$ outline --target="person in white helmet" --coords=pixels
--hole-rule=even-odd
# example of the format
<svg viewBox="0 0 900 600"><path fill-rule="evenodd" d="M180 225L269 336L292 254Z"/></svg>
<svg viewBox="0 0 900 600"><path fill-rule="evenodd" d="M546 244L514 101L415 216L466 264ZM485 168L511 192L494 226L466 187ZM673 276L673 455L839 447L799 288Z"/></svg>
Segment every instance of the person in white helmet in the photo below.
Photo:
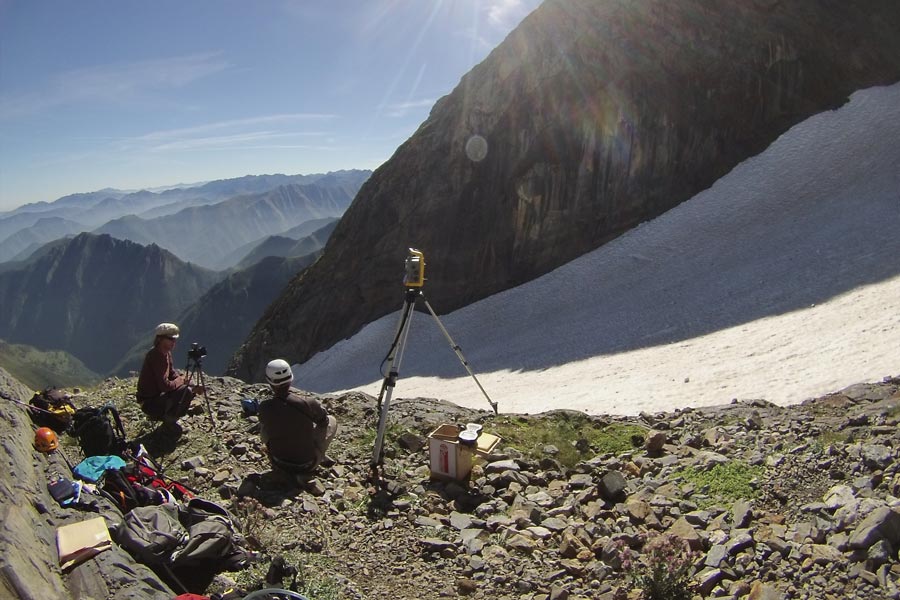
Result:
<svg viewBox="0 0 900 600"><path fill-rule="evenodd" d="M260 403L259 409L260 435L273 467L301 476L311 472L326 459L326 451L337 430L337 422L314 397L301 395L299 391L291 387L293 376L290 365L284 360L278 359L270 361L266 368L266 378L272 389L273 397Z"/></svg>
<svg viewBox="0 0 900 600"><path fill-rule="evenodd" d="M162 421L167 429L181 431L177 421L186 414L195 395L204 391L198 386L193 387L186 385L184 376L173 368L172 352L180 333L179 328L173 323L161 323L156 328L153 346L145 356L138 380L136 396L142 410L152 420Z"/></svg>

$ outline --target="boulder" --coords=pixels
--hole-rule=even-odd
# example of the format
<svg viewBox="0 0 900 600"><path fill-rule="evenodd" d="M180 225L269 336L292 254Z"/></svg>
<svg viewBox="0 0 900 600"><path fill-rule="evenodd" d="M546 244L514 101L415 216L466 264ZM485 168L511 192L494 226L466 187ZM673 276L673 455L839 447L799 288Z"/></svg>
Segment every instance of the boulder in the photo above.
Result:
<svg viewBox="0 0 900 600"><path fill-rule="evenodd" d="M613 503L623 501L626 496L626 487L627 483L623 475L617 471L609 471L602 477L598 487L598 491L603 499Z"/></svg>
<svg viewBox="0 0 900 600"><path fill-rule="evenodd" d="M897 547L900 542L900 513L883 505L871 513L861 522L857 526L850 536L848 543L851 548L866 550L880 540L887 540L893 547Z"/></svg>

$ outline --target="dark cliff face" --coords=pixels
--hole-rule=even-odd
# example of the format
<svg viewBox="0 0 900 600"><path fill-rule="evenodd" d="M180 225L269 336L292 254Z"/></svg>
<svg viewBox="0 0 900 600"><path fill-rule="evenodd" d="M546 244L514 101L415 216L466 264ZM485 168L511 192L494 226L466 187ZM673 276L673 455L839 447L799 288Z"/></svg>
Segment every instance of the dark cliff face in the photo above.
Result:
<svg viewBox="0 0 900 600"><path fill-rule="evenodd" d="M76 356L95 372L107 372L126 351L159 322L172 320L215 283L220 275L184 262L156 245L145 246L112 238L106 235L81 234L66 243L57 246L38 259L25 263L21 268L0 274L0 337L12 342L26 343L42 349L63 349Z"/></svg>
<svg viewBox="0 0 900 600"><path fill-rule="evenodd" d="M542 5L483 62L466 75L454 92L440 100L416 133L365 184L330 239L321 260L290 283L278 300L271 306L232 361L231 373L258 380L266 360L279 355L300 362L402 305L402 266L407 246L422 248L429 263L427 293L437 311L445 312L539 276L683 202L709 186L744 159L758 153L791 126L813 114L840 106L853 90L900 81L900 2L882 0L856 5L835 0L798 2L680 0L640 2L625 0L551 0ZM479 162L466 155L466 144L477 134L487 142L487 154Z"/></svg>

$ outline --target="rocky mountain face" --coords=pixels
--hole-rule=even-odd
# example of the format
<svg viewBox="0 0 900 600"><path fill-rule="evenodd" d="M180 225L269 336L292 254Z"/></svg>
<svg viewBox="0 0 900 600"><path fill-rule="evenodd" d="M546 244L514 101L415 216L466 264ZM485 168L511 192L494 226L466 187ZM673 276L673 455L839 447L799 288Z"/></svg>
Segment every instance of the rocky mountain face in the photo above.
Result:
<svg viewBox="0 0 900 600"><path fill-rule="evenodd" d="M681 0L634 3L623 0L549 0L536 10L447 96L438 101L427 120L366 183L334 232L321 260L291 284L269 310L234 359L232 373L259 379L266 356L283 355L300 362L402 304L402 265L407 246L423 249L429 264L427 290L437 311L445 312L536 277L608 241L707 188L741 161L760 152L786 129L813 114L839 106L856 89L900 80L900 4L882 0L862 6L838 2L802 3Z"/></svg>
<svg viewBox="0 0 900 600"><path fill-rule="evenodd" d="M310 220L341 216L354 197L356 191L369 174L361 171L344 173L341 185L327 185L320 180L310 184L290 184L256 195L240 196L214 204L187 208L174 214L150 219L145 219L132 215L109 222L95 231L144 244L154 243L169 250L184 260L212 269L224 269L234 265L224 264L223 259L236 249L251 242L288 230ZM345 184L344 179L350 179L352 184Z"/></svg>
<svg viewBox="0 0 900 600"><path fill-rule="evenodd" d="M56 528L76 523L98 515L61 507L53 498L46 487L53 473L68 477L70 471L60 451L50 455L40 454L33 449L34 429L25 410L6 399L28 402L33 392L0 368L0 443L7 466L0 477L0 516L3 526L0 532L0 598L31 600L41 599L128 598L139 600L166 600L176 596L149 568L137 562L123 549L116 545L66 573L61 573L56 545ZM107 501L98 497L102 514L111 530L123 522L122 515ZM70 447L68 451L73 459L77 456Z"/></svg>
<svg viewBox="0 0 900 600"><path fill-rule="evenodd" d="M133 345L159 322L172 320L214 284L221 275L180 260L169 252L154 245L144 246L102 235L83 233L63 244L54 244L48 252L15 268L0 273L0 338L45 349L62 349L76 356L91 370L102 373L110 370Z"/></svg>
<svg viewBox="0 0 900 600"><path fill-rule="evenodd" d="M257 419L241 415L241 398L269 396L268 387L228 378L210 378L208 395L218 433L211 436L204 402L195 402L176 441L157 434L132 399L136 379L111 379L74 397L78 406L114 403L123 417L129 439L141 439L169 474L233 511L243 521L242 535L263 559L248 570L220 575L203 593L212 594L235 586L250 590L261 584L274 555L299 568L298 591L310 598L465 598L506 600L639 600L643 592L633 575L683 562L692 597L808 600L894 598L899 597L900 495L900 378L887 377L880 383L860 384L798 405L779 407L762 400L630 417L583 415L569 410L535 415L494 415L428 399L403 399L392 405L385 447L385 487L372 487L368 467L376 418L375 398L356 393L318 398L339 421L339 431L328 452L335 462L301 484L272 473L256 432ZM62 577L55 566L54 526L84 518L77 510L59 508L46 494L46 476L53 470L66 471L59 456L36 455L30 447L31 427L22 407L1 401L0 437L11 468L0 471L3 523L0 539L0 592L11 598L164 597L165 587L117 546ZM426 435L440 424L475 422L504 439L464 480L431 479ZM23 400L31 393L0 373L0 391ZM73 461L79 458L70 436L64 436L64 450ZM668 554L651 551L663 539Z"/></svg>

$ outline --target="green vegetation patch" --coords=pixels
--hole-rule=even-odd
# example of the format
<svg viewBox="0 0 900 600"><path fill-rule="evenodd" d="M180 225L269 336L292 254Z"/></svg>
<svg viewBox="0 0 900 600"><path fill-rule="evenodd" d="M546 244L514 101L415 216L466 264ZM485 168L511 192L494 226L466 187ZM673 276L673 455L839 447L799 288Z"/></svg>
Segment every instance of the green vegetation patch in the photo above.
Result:
<svg viewBox="0 0 900 600"><path fill-rule="evenodd" d="M545 457L544 446L551 445L559 449L559 453L555 458L564 466L571 467L580 461L604 454L618 454L634 449L633 437L643 439L648 430L637 425L617 423L608 424L581 413L568 411L533 417L501 416L485 424L485 431L501 436L504 445L513 447L533 458Z"/></svg>
<svg viewBox="0 0 900 600"><path fill-rule="evenodd" d="M816 438L814 442L814 448L821 452L830 445L841 445L850 443L852 439L852 434L845 432L841 432L830 430L823 430Z"/></svg>
<svg viewBox="0 0 900 600"><path fill-rule="evenodd" d="M35 390L39 390L52 386L63 388L76 386L85 387L95 384L102 377L89 369L79 360L70 354L60 350L41 351L33 347L21 344L11 344L0 340L0 366L10 373L16 379Z"/></svg>
<svg viewBox="0 0 900 600"><path fill-rule="evenodd" d="M370 427L354 432L352 438L347 441L347 447L350 454L357 456L371 456L373 449L377 432L377 423L372 423ZM389 422L386 427L382 446L384 449L397 447L400 436L407 430L399 424Z"/></svg>
<svg viewBox="0 0 900 600"><path fill-rule="evenodd" d="M724 464L719 464L708 470L701 470L694 467L687 467L676 472L675 476L680 477L690 483L694 484L698 491L702 491L713 499L722 501L733 502L739 499L755 499L758 495L758 491L751 486L751 481L761 476L763 472L762 466L752 466L740 461L732 461Z"/></svg>

